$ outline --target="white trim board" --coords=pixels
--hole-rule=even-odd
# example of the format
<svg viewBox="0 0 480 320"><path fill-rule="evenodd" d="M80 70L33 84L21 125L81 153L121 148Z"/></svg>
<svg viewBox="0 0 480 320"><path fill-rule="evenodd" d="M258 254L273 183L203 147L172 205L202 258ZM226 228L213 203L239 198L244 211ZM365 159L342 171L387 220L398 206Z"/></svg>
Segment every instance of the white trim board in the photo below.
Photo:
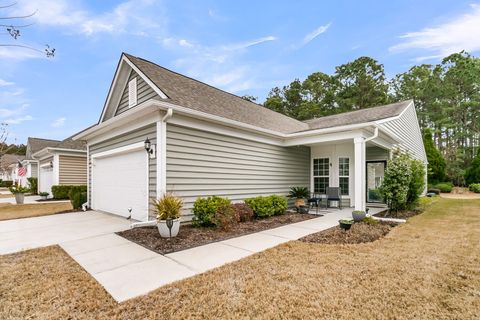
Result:
<svg viewBox="0 0 480 320"><path fill-rule="evenodd" d="M121 147L101 152L97 153L91 154L91 159L107 157L109 156L116 155L123 153L126 153L139 150L144 148L144 142L139 142L137 143L136 143ZM146 150L144 154L147 154Z"/></svg>

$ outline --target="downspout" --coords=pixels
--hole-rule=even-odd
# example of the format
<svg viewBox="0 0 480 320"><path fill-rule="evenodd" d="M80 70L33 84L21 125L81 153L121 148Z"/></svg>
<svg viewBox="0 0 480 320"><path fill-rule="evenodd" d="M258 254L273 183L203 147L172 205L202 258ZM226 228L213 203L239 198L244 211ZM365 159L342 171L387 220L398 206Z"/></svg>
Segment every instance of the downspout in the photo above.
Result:
<svg viewBox="0 0 480 320"><path fill-rule="evenodd" d="M131 223L130 228L132 229L138 227L150 226L154 226L158 224L156 219L152 220L147 220L147 221ZM172 108L168 108L167 113L162 117L161 122L163 126L173 115L173 110ZM158 156L159 151L158 144L159 146L162 142L157 140L157 144L156 151ZM157 172L157 177L160 173ZM158 157L157 156L157 161L159 161ZM150 216L148 216L148 219L150 219ZM162 155L163 157L163 152ZM158 185L157 188L158 190Z"/></svg>
<svg viewBox="0 0 480 320"><path fill-rule="evenodd" d="M364 142L367 142L372 140L378 137L378 135L379 131L378 126L375 126L373 135L372 136L365 139Z"/></svg>

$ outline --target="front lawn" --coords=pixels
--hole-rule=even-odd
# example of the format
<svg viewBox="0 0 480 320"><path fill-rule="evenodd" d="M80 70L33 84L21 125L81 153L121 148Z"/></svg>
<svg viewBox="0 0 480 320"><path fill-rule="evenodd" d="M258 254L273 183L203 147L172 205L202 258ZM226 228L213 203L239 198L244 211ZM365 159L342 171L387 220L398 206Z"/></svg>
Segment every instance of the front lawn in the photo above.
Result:
<svg viewBox="0 0 480 320"><path fill-rule="evenodd" d="M24 218L55 214L63 212L67 212L73 210L72 206L70 202L58 202L56 203L28 204L21 204L21 205L6 203L0 204L0 220L6 220Z"/></svg>
<svg viewBox="0 0 480 320"><path fill-rule="evenodd" d="M423 213L394 228L383 239L365 244L324 244L293 241L200 275L160 288L149 294L118 304L80 267L58 247L49 247L0 257L0 319L165 319L206 318L229 319L233 318L298 319L480 319L480 201L440 199Z"/></svg>

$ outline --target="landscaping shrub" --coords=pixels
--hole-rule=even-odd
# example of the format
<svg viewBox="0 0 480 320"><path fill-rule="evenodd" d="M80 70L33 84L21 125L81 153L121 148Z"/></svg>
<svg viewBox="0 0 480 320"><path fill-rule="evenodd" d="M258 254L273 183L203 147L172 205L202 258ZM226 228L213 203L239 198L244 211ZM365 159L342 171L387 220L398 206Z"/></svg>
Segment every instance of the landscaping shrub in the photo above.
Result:
<svg viewBox="0 0 480 320"><path fill-rule="evenodd" d="M366 217L360 222L370 225L375 225L379 223L379 221L370 216Z"/></svg>
<svg viewBox="0 0 480 320"><path fill-rule="evenodd" d="M260 196L252 198L245 199L245 203L252 209L256 217L261 218L267 217L284 213L287 208L287 201L285 197L276 195L270 196Z"/></svg>
<svg viewBox="0 0 480 320"><path fill-rule="evenodd" d="M388 164L385 171L383 182L379 190L385 202L390 210L396 211L404 209L406 205L409 188L411 172L410 158L405 155L396 153L392 160Z"/></svg>
<svg viewBox="0 0 480 320"><path fill-rule="evenodd" d="M69 185L55 185L51 187L52 191L52 194L54 199L70 199L69 195L72 188L76 191L80 191L85 192L87 191L87 186L83 185L79 186Z"/></svg>
<svg viewBox="0 0 480 320"><path fill-rule="evenodd" d="M13 186L13 181L7 180L3 181L2 181L0 185L0 187L3 187L8 188L12 186Z"/></svg>
<svg viewBox="0 0 480 320"><path fill-rule="evenodd" d="M27 178L28 182L29 182L30 190L31 193L36 195L38 192L38 179L35 177L31 177Z"/></svg>
<svg viewBox="0 0 480 320"><path fill-rule="evenodd" d="M411 173L409 186L407 194L407 199L406 203L408 208L410 209L414 208L417 204L418 200L424 189L425 185L425 167L423 162L419 160L412 159L410 165Z"/></svg>
<svg viewBox="0 0 480 320"><path fill-rule="evenodd" d="M479 149L476 156L473 160L470 166L466 170L464 178L467 185L474 184L478 183L480 180L480 149Z"/></svg>
<svg viewBox="0 0 480 320"><path fill-rule="evenodd" d="M450 193L452 191L453 187L454 186L450 183L439 183L435 185L435 188L440 190L441 193Z"/></svg>
<svg viewBox="0 0 480 320"><path fill-rule="evenodd" d="M476 193L480 193L480 183L474 183L469 186L469 190Z"/></svg>
<svg viewBox="0 0 480 320"><path fill-rule="evenodd" d="M212 222L214 223L217 228L219 228L224 231L228 231L229 230L237 223L239 219L237 215L236 211L232 205L228 204L226 205L222 205L218 207L216 211Z"/></svg>
<svg viewBox="0 0 480 320"><path fill-rule="evenodd" d="M232 206L232 207L235 211L239 222L243 222L250 221L252 220L254 216L254 212L253 211L247 204L243 203L238 203L230 205Z"/></svg>
<svg viewBox="0 0 480 320"><path fill-rule="evenodd" d="M210 196L206 198L197 198L193 206L193 210L192 211L194 215L193 222L202 225L206 226L214 224L213 220L216 213L219 207L223 206L230 205L231 201L227 198L224 198L216 196Z"/></svg>
<svg viewBox="0 0 480 320"><path fill-rule="evenodd" d="M437 195L439 195L441 193L440 189L433 188L429 188L431 189L428 189L427 193L433 193Z"/></svg>
<svg viewBox="0 0 480 320"><path fill-rule="evenodd" d="M284 214L288 206L286 197L277 195L272 195L270 196L269 197L269 201L270 199L273 209L274 215L277 215Z"/></svg>
<svg viewBox="0 0 480 320"><path fill-rule="evenodd" d="M76 209L80 209L82 205L86 202L87 202L87 186L83 185L81 186L69 186L70 188L68 192L68 197L70 200L73 208ZM52 188L52 193L53 191L53 186Z"/></svg>

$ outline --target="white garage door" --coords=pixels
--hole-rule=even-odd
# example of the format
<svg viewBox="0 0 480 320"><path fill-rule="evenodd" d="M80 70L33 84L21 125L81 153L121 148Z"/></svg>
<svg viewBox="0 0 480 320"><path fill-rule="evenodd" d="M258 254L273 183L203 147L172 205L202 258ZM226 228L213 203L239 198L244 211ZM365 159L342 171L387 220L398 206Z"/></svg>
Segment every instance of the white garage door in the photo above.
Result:
<svg viewBox="0 0 480 320"><path fill-rule="evenodd" d="M39 191L42 192L48 192L51 197L52 193L51 188L53 184L53 167L52 169L49 165L48 167L42 167L40 168L39 187Z"/></svg>
<svg viewBox="0 0 480 320"><path fill-rule="evenodd" d="M145 222L148 218L148 187L147 154L143 148L141 150L129 151L128 152L101 157L92 156L92 206L94 210L99 210L126 217L130 216L129 207L131 210L132 219Z"/></svg>

